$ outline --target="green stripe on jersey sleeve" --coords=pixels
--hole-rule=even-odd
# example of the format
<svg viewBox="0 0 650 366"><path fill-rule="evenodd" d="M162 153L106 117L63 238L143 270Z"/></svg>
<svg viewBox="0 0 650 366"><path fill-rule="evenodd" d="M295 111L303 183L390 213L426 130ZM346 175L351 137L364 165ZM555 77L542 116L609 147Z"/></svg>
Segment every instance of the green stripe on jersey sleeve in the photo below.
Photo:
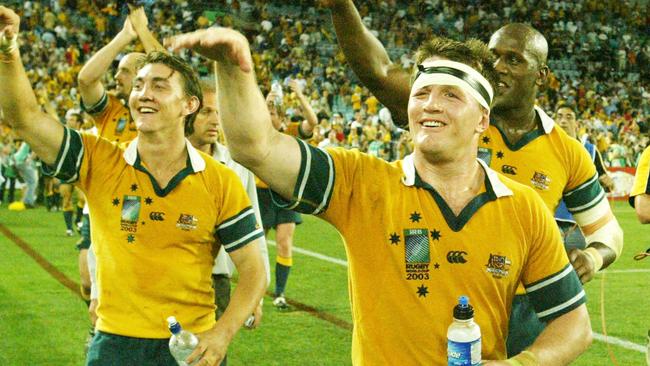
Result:
<svg viewBox="0 0 650 366"><path fill-rule="evenodd" d="M41 169L44 175L55 177L66 183L72 183L77 181L79 177L79 169L80 169L84 153L83 144L80 134L76 131L66 127L64 129L64 136L55 162L52 166L43 164Z"/></svg>
<svg viewBox="0 0 650 366"><path fill-rule="evenodd" d="M605 193L598 179L598 175L596 174L586 182L580 185L574 189L563 194L563 198L569 211L573 214L583 212L593 207L605 198Z"/></svg>
<svg viewBox="0 0 650 366"><path fill-rule="evenodd" d="M323 212L327 209L331 197L335 179L335 171L332 158L327 152L319 148L314 147L296 138L299 144L301 153L301 165L293 196L293 201L287 201L283 199L278 195L271 191L271 196L274 204L279 207L288 209L307 214L319 214Z"/></svg>
<svg viewBox="0 0 650 366"><path fill-rule="evenodd" d="M232 217L222 222L216 229L216 235L226 251L231 252L264 235L263 229L257 227L257 223L254 212L251 205Z"/></svg>
<svg viewBox="0 0 650 366"><path fill-rule="evenodd" d="M569 312L586 302L586 296L577 275L569 263L561 271L534 283L525 285L526 291L529 298L534 307L539 318L542 322L547 322L564 314Z"/></svg>

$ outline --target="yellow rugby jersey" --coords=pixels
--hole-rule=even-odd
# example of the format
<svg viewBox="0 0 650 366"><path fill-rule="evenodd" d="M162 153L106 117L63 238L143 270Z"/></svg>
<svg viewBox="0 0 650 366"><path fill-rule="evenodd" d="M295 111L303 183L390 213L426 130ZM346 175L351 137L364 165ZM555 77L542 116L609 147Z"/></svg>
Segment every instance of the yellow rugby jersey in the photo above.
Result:
<svg viewBox="0 0 650 366"><path fill-rule="evenodd" d="M539 108L535 107L539 122L537 128L524 136L515 145L508 142L499 128L492 124L479 138L479 157L493 169L518 182L533 188L542 198L547 207L554 212L563 198L571 214L580 213L593 207L607 197L600 184L594 164L589 154L579 141L569 136L560 128L555 128L555 122Z"/></svg>
<svg viewBox="0 0 650 366"><path fill-rule="evenodd" d="M114 141L122 143L133 140L137 135L137 129L128 108L122 104L120 100L115 96L105 92L100 100L93 106L84 108L87 112L93 116L100 136L105 138L110 141Z"/></svg>
<svg viewBox="0 0 650 366"><path fill-rule="evenodd" d="M349 265L349 292L354 323L352 353L353 365L446 365L446 331L452 320L452 312L459 296L468 295L475 310L475 319L482 329L483 359L504 359L509 313L517 284L523 280L540 319L548 321L577 307L585 301L584 291L569 262L551 213L531 189L497 174L485 166L484 192L475 197L456 217L437 192L417 176L411 155L402 161L391 163L359 152L336 148L324 151L299 140L302 160L293 200L281 206L304 213L316 214L336 227L344 239Z"/></svg>
<svg viewBox="0 0 650 366"><path fill-rule="evenodd" d="M635 176L634 183L633 187L630 193L629 202L632 207L636 206L635 205L634 200L635 200L634 196L645 194L650 194L650 147L647 147L642 154L638 164Z"/></svg>
<svg viewBox="0 0 650 366"><path fill-rule="evenodd" d="M140 161L137 151L137 138L123 149L103 138L66 129L56 165L46 168L46 172L68 182L76 182L86 195L90 210L93 248L97 258L97 283L99 296L97 328L103 332L141 338L169 338L165 318L173 314L189 330L196 333L208 330L215 324L214 292L210 281L214 258L220 246L231 252L262 236L264 232L257 225L252 207L239 179L233 171L206 155L197 151L186 141L188 156L187 166L170 181L167 187L160 187Z"/></svg>

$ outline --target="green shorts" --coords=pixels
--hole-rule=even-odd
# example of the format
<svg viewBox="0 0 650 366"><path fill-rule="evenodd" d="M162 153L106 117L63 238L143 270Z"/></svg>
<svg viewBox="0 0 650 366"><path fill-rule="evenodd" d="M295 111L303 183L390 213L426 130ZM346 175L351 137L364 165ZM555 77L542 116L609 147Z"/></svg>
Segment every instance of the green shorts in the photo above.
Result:
<svg viewBox="0 0 650 366"><path fill-rule="evenodd" d="M281 208L274 204L271 195L270 189L266 188L261 188L257 187L258 200L263 226L265 231L276 227L277 225L285 223L294 223L297 225L302 223L301 215L297 212Z"/></svg>
<svg viewBox="0 0 650 366"><path fill-rule="evenodd" d="M170 353L168 343L170 339L152 339L136 338L116 335L97 331L93 339L87 354L86 366L179 366Z"/></svg>

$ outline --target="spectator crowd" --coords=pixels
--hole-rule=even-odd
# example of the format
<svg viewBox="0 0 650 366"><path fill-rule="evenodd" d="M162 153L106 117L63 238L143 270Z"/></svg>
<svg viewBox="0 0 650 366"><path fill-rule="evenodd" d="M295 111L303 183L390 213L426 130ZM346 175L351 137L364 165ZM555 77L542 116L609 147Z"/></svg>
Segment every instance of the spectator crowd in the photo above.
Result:
<svg viewBox="0 0 650 366"><path fill-rule="evenodd" d="M606 165L613 167L635 166L649 139L647 118L650 113L650 68L644 67L650 60L650 5L637 2L584 0L572 1L515 1L369 0L359 4L359 11L365 23L387 48L391 58L407 69L413 66L412 52L422 41L435 34L461 39L473 37L484 40L505 22L528 22L548 39L550 76L546 87L538 97L538 105L551 114L562 103L577 109L580 125L580 138L592 140L602 154ZM392 121L390 114L352 73L338 47L328 13L314 0L291 1L229 0L210 1L146 0L137 3L145 6L150 28L159 39L179 33L210 26L233 26L245 32L251 43L259 83L265 92L276 91L286 123L302 119L304 114L295 88L307 98L319 121L311 142L315 145L356 148L387 160L398 159L412 152L408 132L401 129ZM48 0L24 1L10 0L8 5L18 9L22 20L20 45L26 70L43 108L64 123L66 115L81 111L76 79L82 65L121 29L128 9L121 1ZM11 130L4 123L0 127L0 156L3 180L0 199L12 202L16 181L25 182L25 206L33 205L36 190L34 177L38 164L25 144L14 139ZM203 76L212 70L203 59L186 50L185 56ZM105 85L114 85L113 75L106 75ZM92 124L91 117L83 114L87 124Z"/></svg>

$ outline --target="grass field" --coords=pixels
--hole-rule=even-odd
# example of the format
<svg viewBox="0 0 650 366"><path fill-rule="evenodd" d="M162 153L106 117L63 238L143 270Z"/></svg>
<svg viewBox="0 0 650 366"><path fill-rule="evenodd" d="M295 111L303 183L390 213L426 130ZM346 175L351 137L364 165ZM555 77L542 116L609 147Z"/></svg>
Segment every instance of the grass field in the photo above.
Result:
<svg viewBox="0 0 650 366"><path fill-rule="evenodd" d="M49 365L56 366L83 365L83 349L89 323L84 304L76 294L56 280L52 273L57 271L78 283L76 239L65 237L62 213L49 213L41 209L10 213L4 206L0 211L0 224L31 247L35 252L30 256L5 234L0 236L0 319L2 326L0 334L0 366ZM231 345L228 365L350 365L351 321L347 287L347 268L342 264L295 252L292 273L286 295L297 304L291 312L278 312L266 300L263 326L253 331L241 331ZM605 275L600 274L586 286L594 332L602 334L601 317L601 287L604 283L606 324L608 335L626 342L624 346L612 344L610 349L620 365L644 366L645 336L650 326L650 259L634 262L633 255L650 247L650 227L639 226L631 208L621 202L615 204L615 212L626 234L626 246L622 257ZM318 219L305 216L305 224L298 227L295 246L330 257L345 260L344 250L339 236L333 228ZM596 339L590 349L573 365L614 365L608 354L607 343ZM271 258L275 258L275 247L269 246ZM43 268L42 263L50 263L49 273ZM43 258L40 265L33 257ZM305 311L309 307L316 311Z"/></svg>

